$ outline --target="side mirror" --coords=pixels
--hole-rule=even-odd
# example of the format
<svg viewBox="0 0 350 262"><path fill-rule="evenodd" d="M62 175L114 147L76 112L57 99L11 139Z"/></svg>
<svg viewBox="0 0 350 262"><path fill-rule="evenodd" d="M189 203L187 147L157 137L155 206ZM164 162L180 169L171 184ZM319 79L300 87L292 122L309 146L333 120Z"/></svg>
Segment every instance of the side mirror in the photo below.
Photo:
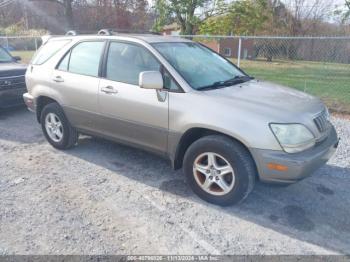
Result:
<svg viewBox="0 0 350 262"><path fill-rule="evenodd" d="M14 61L17 61L15 62L20 61L21 61L21 57L19 56L15 56L13 57Z"/></svg>
<svg viewBox="0 0 350 262"><path fill-rule="evenodd" d="M162 76L160 72L158 71L144 71L146 72L141 72L139 76L139 85L141 88L150 89L163 89L163 85L164 85Z"/></svg>

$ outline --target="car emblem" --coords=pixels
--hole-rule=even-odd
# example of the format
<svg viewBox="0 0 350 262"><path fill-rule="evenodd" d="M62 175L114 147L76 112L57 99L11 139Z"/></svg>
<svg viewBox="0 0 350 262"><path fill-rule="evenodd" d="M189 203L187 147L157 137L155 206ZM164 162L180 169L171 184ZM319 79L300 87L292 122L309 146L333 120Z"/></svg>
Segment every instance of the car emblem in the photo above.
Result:
<svg viewBox="0 0 350 262"><path fill-rule="evenodd" d="M7 80L5 82L4 80L4 85L8 85L7 86L12 84L12 82Z"/></svg>

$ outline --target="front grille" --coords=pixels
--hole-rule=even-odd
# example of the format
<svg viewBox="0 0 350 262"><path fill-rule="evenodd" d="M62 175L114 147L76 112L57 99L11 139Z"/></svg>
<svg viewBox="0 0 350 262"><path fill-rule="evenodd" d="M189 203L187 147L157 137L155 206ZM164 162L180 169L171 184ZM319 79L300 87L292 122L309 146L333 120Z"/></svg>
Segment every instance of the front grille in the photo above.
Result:
<svg viewBox="0 0 350 262"><path fill-rule="evenodd" d="M10 89L21 88L25 87L25 76L23 75L19 76L5 77L0 77L0 90L5 90Z"/></svg>
<svg viewBox="0 0 350 262"><path fill-rule="evenodd" d="M319 115L314 118L314 122L319 132L322 133L328 130L328 129L330 125L329 118L329 114L325 108Z"/></svg>

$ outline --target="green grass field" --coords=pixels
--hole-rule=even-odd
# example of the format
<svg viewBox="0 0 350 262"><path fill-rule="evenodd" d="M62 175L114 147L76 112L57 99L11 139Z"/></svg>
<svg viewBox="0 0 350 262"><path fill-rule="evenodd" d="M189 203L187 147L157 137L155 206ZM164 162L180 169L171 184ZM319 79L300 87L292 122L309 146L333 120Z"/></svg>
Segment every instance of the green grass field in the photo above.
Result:
<svg viewBox="0 0 350 262"><path fill-rule="evenodd" d="M243 60L241 62L241 67L249 74L259 79L265 80L281 84L307 92L322 98L333 111L350 113L350 64L325 63L319 62L295 61L287 61L277 60L272 62ZM34 53L33 51L16 51L11 53L16 56L22 56L22 63L28 63ZM236 63L235 59L233 62Z"/></svg>
<svg viewBox="0 0 350 262"><path fill-rule="evenodd" d="M30 61L35 52L33 51L13 51L10 53L14 56L20 56L22 58L21 63L23 63L28 64Z"/></svg>

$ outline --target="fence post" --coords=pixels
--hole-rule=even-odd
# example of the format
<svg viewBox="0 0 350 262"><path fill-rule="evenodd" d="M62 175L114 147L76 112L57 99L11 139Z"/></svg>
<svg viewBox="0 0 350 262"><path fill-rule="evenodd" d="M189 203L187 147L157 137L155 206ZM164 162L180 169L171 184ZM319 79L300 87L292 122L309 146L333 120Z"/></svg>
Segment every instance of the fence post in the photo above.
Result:
<svg viewBox="0 0 350 262"><path fill-rule="evenodd" d="M9 41L7 36L5 36L5 41L7 50L9 50Z"/></svg>
<svg viewBox="0 0 350 262"><path fill-rule="evenodd" d="M237 62L237 66L240 67L241 52L242 39L243 38L239 37L238 47Z"/></svg>

